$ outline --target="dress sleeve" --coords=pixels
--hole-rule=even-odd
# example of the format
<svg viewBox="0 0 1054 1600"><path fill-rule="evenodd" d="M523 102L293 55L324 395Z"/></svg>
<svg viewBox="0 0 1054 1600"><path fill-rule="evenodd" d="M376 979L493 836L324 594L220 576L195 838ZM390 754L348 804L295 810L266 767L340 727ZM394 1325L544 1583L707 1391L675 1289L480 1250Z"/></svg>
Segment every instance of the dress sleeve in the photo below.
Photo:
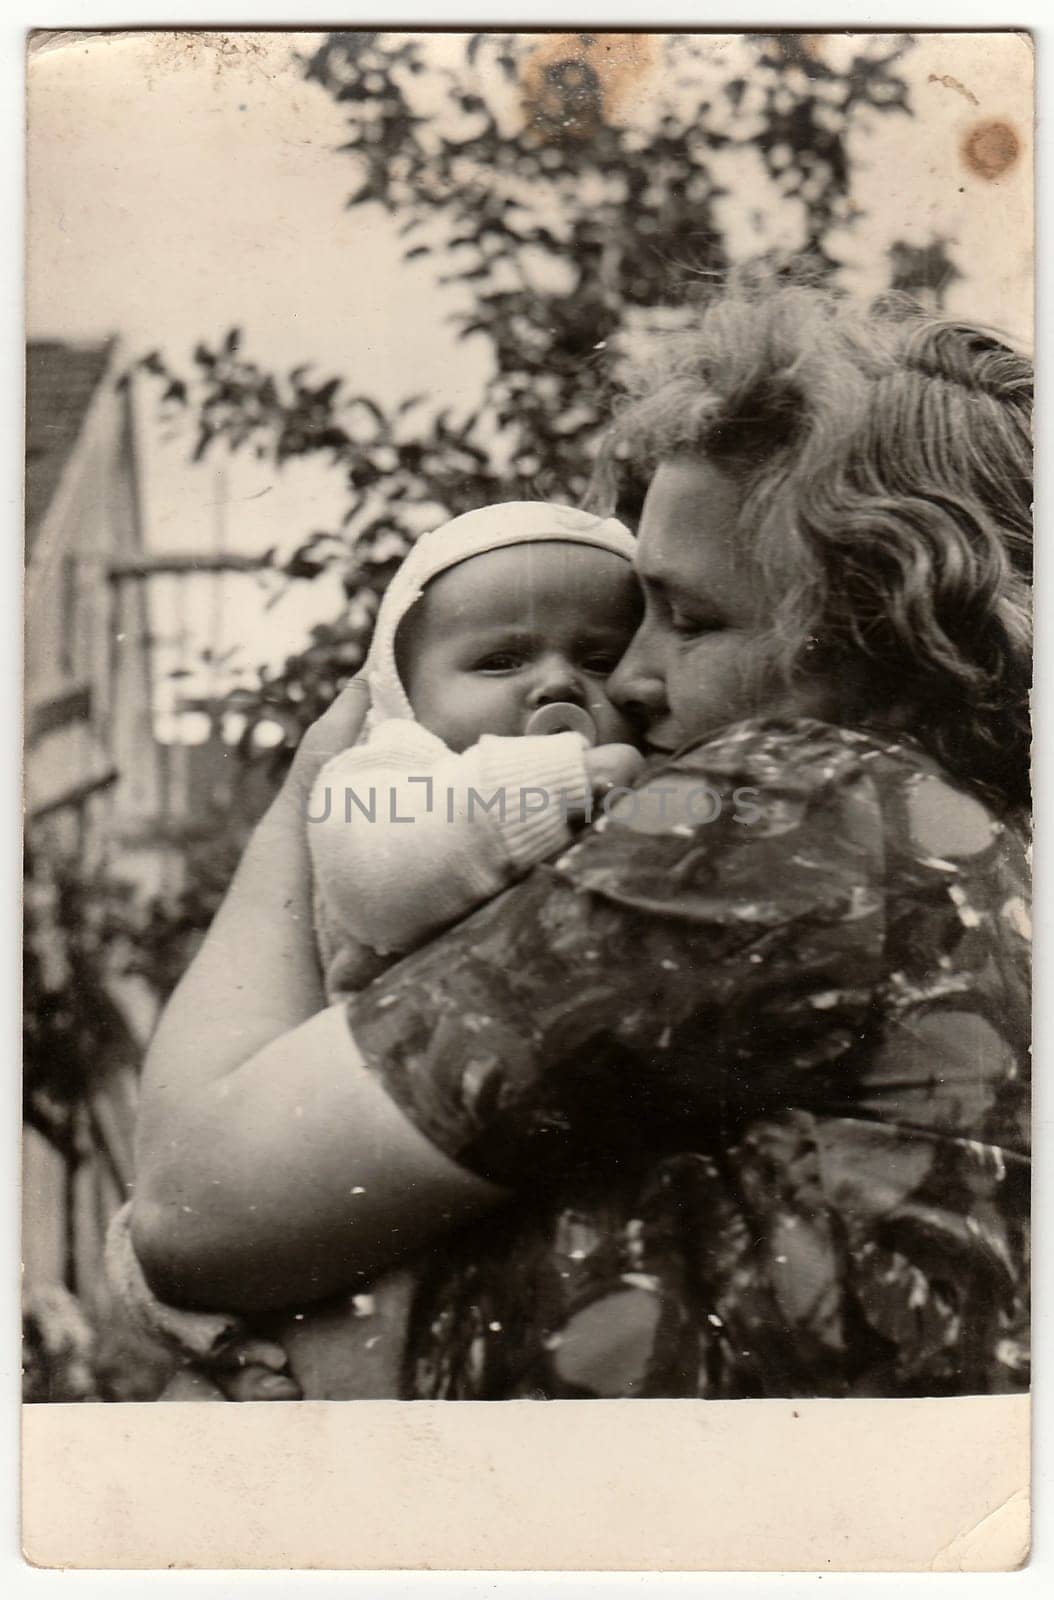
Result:
<svg viewBox="0 0 1054 1600"><path fill-rule="evenodd" d="M386 975L352 1002L348 1018L358 1046L412 1120L454 1159L506 1184L568 1161L603 1160L619 1147L669 1146L691 1125L701 1130L774 1105L824 1103L832 1091L826 1067L854 1032L867 1029L885 969L889 863L880 751L830 728L744 724L725 739L690 751L623 796L581 843Z"/></svg>
<svg viewBox="0 0 1054 1600"><path fill-rule="evenodd" d="M363 994L349 1016L356 1039L407 1115L457 1159L521 1190L525 1218L518 1233L504 1220L490 1249L442 1272L416 1323L420 1394L491 1398L523 1393L741 1396L940 1394L1012 1390L1027 1385L1029 1169L1027 855L1021 831L942 776L916 745L807 724L750 724L653 772L574 848Z"/></svg>

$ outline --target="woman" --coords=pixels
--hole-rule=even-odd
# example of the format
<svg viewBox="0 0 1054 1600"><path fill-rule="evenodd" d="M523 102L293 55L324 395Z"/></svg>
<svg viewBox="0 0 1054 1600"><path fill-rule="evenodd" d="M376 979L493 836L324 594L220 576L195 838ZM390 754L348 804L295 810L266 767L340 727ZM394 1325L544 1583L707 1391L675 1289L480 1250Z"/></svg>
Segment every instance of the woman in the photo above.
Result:
<svg viewBox="0 0 1054 1600"><path fill-rule="evenodd" d="M1026 870L1022 816L1028 794L1031 367L993 337L891 308L864 313L813 290L728 294L670 340L616 426L617 451L651 474L638 536L645 619L608 691L641 721L654 756L642 784L568 852L392 970L344 1008L323 1009L310 931L303 801L321 761L355 735L363 709L354 686L304 740L287 784L253 841L203 950L165 1014L145 1072L133 1239L155 1291L188 1304L256 1312L368 1286L407 1259L414 1274L385 1280L402 1360L397 1392L426 1397L957 1393L1024 1385L1028 1177Z"/></svg>

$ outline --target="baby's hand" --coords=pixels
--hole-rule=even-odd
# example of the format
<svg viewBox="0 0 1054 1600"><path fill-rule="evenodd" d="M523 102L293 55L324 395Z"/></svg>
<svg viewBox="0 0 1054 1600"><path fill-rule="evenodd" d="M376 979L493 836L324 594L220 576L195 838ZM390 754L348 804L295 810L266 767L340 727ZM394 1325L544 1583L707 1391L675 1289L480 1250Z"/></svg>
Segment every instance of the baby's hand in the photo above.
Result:
<svg viewBox="0 0 1054 1600"><path fill-rule="evenodd" d="M593 799L600 799L614 789L632 786L644 763L644 759L638 750L629 744L610 743L583 750L583 760L587 779ZM576 827L589 820L592 813L592 806L584 806L580 809L571 806L568 820Z"/></svg>
<svg viewBox="0 0 1054 1600"><path fill-rule="evenodd" d="M628 744L612 743L587 749L584 753L584 761L587 777L594 796L602 796L615 788L631 787L644 765L644 758L636 748Z"/></svg>

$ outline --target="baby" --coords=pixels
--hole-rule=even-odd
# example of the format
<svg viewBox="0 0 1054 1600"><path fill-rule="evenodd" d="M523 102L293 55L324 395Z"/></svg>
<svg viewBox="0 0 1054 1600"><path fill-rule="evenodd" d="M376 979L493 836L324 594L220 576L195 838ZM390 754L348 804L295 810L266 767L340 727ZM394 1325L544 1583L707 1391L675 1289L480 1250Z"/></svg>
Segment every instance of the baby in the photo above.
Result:
<svg viewBox="0 0 1054 1600"><path fill-rule="evenodd" d="M469 512L420 537L384 595L364 672L371 692L371 710L361 740L326 763L311 793L307 830L314 872L316 928L327 994L331 1002L362 987L384 967L513 882L532 865L570 842L573 826L588 818L594 793L631 782L642 764L627 723L605 695L605 683L636 629L639 603L631 565L635 543L621 523L556 505L512 502ZM532 718L549 705L551 720L569 731L526 733Z"/></svg>

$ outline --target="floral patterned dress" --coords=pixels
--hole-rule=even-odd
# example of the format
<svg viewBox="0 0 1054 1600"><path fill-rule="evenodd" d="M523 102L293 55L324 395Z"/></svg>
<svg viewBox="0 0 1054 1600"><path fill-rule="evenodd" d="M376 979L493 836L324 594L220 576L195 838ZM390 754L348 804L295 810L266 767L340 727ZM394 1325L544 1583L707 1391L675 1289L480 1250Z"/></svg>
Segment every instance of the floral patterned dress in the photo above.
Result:
<svg viewBox="0 0 1054 1600"><path fill-rule="evenodd" d="M915 742L802 720L745 722L649 771L647 782L568 852L387 973L348 1006L354 1038L409 1116L458 1158L517 1187L517 1203L432 1249L417 1280L403 1362L402 1395L419 1398L881 1396L1010 1391L1026 1387L1029 1170L1027 844L1021 827L949 781Z"/></svg>

